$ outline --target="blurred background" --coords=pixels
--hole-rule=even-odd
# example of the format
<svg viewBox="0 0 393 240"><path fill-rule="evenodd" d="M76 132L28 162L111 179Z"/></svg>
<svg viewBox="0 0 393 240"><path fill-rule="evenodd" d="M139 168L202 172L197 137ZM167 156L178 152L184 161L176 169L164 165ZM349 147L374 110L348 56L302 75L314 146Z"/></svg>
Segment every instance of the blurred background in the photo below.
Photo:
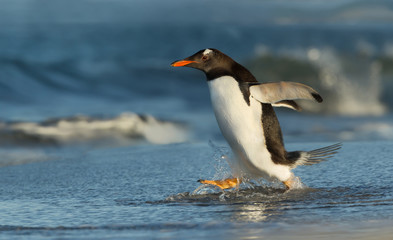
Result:
<svg viewBox="0 0 393 240"><path fill-rule="evenodd" d="M36 147L95 147L128 146L136 144L156 144L195 141L222 140L211 109L208 89L202 72L185 68L171 68L170 63L206 48L217 48L251 70L259 81L296 81L310 85L321 93L325 100L322 104L301 103L305 110L299 113L279 108L278 113L286 142L382 140L393 140L393 94L393 2L388 0L295 0L247 0L243 1L227 0L210 1L156 0L133 1L123 0L17 0L0 0L0 146L1 166L45 159L47 154L42 155Z"/></svg>

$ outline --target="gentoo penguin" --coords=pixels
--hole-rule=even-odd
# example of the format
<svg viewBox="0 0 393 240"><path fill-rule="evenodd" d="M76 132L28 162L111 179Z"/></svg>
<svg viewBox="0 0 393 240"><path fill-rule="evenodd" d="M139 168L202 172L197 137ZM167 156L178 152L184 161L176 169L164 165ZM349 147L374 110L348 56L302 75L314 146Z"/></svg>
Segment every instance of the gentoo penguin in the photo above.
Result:
<svg viewBox="0 0 393 240"><path fill-rule="evenodd" d="M307 99L322 103L322 97L312 88L303 84L293 82L259 83L253 75L244 67L217 49L210 48L199 51L193 55L182 60L176 61L171 64L174 68L184 66L198 69L204 72L207 78L213 108L220 130L227 141L234 154L237 171L232 173L234 177L223 180L200 180L201 183L214 185L224 189L236 187L244 179L258 179L263 178L268 180L279 179L288 189L295 188L295 178L291 170L300 165L311 165L322 161L330 157L340 148L342 144L337 144L311 151L299 151L287 152L284 147L281 129L273 107L285 107L300 110L294 99Z"/></svg>

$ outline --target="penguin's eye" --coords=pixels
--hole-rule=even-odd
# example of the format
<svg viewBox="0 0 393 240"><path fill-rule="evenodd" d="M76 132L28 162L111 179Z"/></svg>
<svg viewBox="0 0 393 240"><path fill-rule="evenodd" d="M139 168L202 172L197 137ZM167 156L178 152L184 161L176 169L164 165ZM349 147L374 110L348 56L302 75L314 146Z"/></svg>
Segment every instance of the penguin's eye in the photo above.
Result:
<svg viewBox="0 0 393 240"><path fill-rule="evenodd" d="M203 61L206 61L208 58L208 56L204 55L202 58Z"/></svg>

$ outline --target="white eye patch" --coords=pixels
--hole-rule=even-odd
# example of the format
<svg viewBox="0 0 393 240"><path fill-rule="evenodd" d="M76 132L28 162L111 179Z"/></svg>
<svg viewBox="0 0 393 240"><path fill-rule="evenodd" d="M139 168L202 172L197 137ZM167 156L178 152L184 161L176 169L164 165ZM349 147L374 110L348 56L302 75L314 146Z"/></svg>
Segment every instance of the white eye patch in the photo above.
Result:
<svg viewBox="0 0 393 240"><path fill-rule="evenodd" d="M212 52L214 52L210 49L206 49L203 53L203 55L207 55L211 53Z"/></svg>

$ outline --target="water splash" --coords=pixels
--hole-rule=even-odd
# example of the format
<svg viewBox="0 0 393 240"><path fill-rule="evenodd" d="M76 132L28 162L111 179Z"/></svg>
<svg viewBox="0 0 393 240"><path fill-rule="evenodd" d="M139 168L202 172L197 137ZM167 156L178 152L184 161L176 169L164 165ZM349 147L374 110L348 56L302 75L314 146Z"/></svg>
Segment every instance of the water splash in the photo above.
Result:
<svg viewBox="0 0 393 240"><path fill-rule="evenodd" d="M207 185L203 184L199 186L190 194L193 195L205 195L210 193L214 193L220 188L211 185Z"/></svg>
<svg viewBox="0 0 393 240"><path fill-rule="evenodd" d="M292 191L287 191L283 188L278 188L266 186L256 186L252 188L242 188L223 191L212 191L212 188L200 188L197 194L188 192L181 193L169 196L164 200L167 202L206 202L210 203L219 202L234 203L247 202L251 201L260 202L266 200L270 200L276 198L284 197L285 193ZM292 192L296 192L295 190Z"/></svg>
<svg viewBox="0 0 393 240"><path fill-rule="evenodd" d="M215 193L222 193L221 200L225 199L227 192L235 192L239 193L240 190L248 189L250 190L257 189L260 187L269 187L277 189L284 188L281 182L277 180L273 179L269 181L262 178L250 178L245 174L241 172L235 163L234 158L230 153L230 149L228 147L220 146L210 140L209 145L213 150L213 158L215 161L214 167L215 171L212 179L217 180L222 180L228 178L232 178L235 176L240 176L241 180L241 184L237 187L229 190L223 190L218 187L213 185L203 184L197 187L191 194L192 196L197 195L203 195ZM303 189L308 187L303 183L299 177L293 177L293 189Z"/></svg>
<svg viewBox="0 0 393 240"><path fill-rule="evenodd" d="M296 177L296 176L293 178L292 187L290 190L300 189L304 189L308 187L301 181L300 177Z"/></svg>
<svg viewBox="0 0 393 240"><path fill-rule="evenodd" d="M231 160L231 150L226 146L221 146L215 143L211 140L210 139L208 143L211 148L212 148L213 152L214 168L215 172L214 173L213 179L222 179L231 178L232 176L232 168L230 158Z"/></svg>

